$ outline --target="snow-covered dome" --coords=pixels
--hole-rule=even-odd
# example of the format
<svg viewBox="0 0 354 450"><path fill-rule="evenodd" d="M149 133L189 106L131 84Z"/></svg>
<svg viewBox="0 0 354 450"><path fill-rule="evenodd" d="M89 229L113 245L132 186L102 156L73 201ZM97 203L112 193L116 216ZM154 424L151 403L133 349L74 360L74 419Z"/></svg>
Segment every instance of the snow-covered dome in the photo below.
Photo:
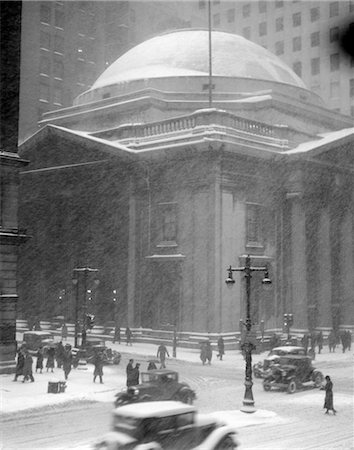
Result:
<svg viewBox="0 0 354 450"><path fill-rule="evenodd" d="M187 77L190 81L199 77L207 77L209 73L209 30L193 29L174 31L154 37L134 47L120 57L105 70L89 90L79 96L76 103L80 104L116 95L118 86L128 85L137 87L138 81L155 83L158 78L165 87L167 79L179 80L180 86L185 85ZM214 78L223 77L224 81L239 79L251 81L259 80L265 83L280 84L302 89L307 89L302 80L283 62L276 56L264 48L238 35L219 31L212 31L212 73Z"/></svg>

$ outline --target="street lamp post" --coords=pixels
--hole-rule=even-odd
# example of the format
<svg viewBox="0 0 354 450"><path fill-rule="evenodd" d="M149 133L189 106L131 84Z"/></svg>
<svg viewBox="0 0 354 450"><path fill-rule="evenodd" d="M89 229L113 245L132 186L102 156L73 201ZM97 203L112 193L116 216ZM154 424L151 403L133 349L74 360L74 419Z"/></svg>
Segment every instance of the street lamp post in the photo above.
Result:
<svg viewBox="0 0 354 450"><path fill-rule="evenodd" d="M88 275L91 273L97 273L99 269L95 269L88 267L81 268L77 268L73 269L74 275L73 282L76 286L76 294L75 317L75 347L77 346L78 324L78 317L79 313L78 298L79 297L78 293L79 291L78 286L79 274L82 273L84 277L83 280L84 286L84 294L82 308L82 328L81 347L84 348L86 344L86 339L87 325L86 321L87 309L87 285Z"/></svg>
<svg viewBox="0 0 354 450"><path fill-rule="evenodd" d="M235 283L233 276L233 272L244 272L246 283L246 320L244 324L247 332L246 335L245 340L241 347L245 355L246 366L245 371L245 392L241 411L247 413L252 413L256 411L254 404L254 401L252 389L253 384L252 379L252 350L255 348L253 343L250 340L250 334L252 326L250 310L251 282L252 272L264 272L264 279L262 280L262 284L267 285L271 284L271 280L269 279L268 266L260 267L252 267L250 255L247 255L245 261L245 267L238 267L234 268L230 265L227 270L228 276L225 282L231 286Z"/></svg>

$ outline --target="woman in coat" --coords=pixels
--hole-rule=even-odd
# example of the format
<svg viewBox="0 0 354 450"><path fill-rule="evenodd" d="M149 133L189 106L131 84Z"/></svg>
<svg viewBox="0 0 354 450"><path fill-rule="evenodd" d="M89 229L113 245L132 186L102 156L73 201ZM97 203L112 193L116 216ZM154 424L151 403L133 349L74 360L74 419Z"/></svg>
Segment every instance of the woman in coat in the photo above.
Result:
<svg viewBox="0 0 354 450"><path fill-rule="evenodd" d="M217 357L220 358L221 361L224 354L225 354L224 347L224 341L222 336L219 336L217 343L218 349L218 353Z"/></svg>
<svg viewBox="0 0 354 450"><path fill-rule="evenodd" d="M47 361L46 363L47 373L50 368L51 370L51 372L53 372L54 366L54 364L55 350L53 347L49 347L47 354Z"/></svg>
<svg viewBox="0 0 354 450"><path fill-rule="evenodd" d="M33 359L31 355L30 355L28 351L25 352L25 356L23 372L24 377L22 382L24 383L27 379L30 379L32 383L34 380L32 369Z"/></svg>
<svg viewBox="0 0 354 450"><path fill-rule="evenodd" d="M67 380L72 367L72 361L73 357L70 344L66 344L64 348L63 359L63 368L64 372L65 380Z"/></svg>
<svg viewBox="0 0 354 450"><path fill-rule="evenodd" d="M95 382L97 377L98 376L100 380L100 383L103 384L103 371L104 357L103 352L98 352L94 357L92 363L93 361L94 367L93 382Z"/></svg>
<svg viewBox="0 0 354 450"><path fill-rule="evenodd" d="M36 373L38 369L39 371L40 369L40 373L42 373L43 367L44 352L42 347L40 347L37 352L36 357L37 355L36 368Z"/></svg>
<svg viewBox="0 0 354 450"><path fill-rule="evenodd" d="M336 410L334 409L333 402L333 384L328 374L325 378L326 382L326 385L321 389L325 390L325 398L324 407L326 410L325 414L329 414L329 410L332 410L334 415L336 414Z"/></svg>
<svg viewBox="0 0 354 450"><path fill-rule="evenodd" d="M15 376L13 381L17 381L17 378L21 375L23 375L23 373L25 358L24 349L22 348L18 350L17 361L15 372Z"/></svg>

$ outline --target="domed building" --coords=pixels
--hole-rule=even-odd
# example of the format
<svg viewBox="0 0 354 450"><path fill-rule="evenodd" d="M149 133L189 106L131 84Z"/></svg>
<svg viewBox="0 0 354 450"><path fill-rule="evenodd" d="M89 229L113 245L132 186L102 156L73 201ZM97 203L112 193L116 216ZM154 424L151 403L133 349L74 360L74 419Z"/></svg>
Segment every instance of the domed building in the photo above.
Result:
<svg viewBox="0 0 354 450"><path fill-rule="evenodd" d="M123 326L159 329L171 324L181 331L208 332L234 332L245 317L245 286L242 271L230 291L225 283L228 266L243 268L248 254L254 267L268 267L272 283L270 290L264 291L262 284L263 271L253 271L251 283L251 317L254 324L264 324L266 330L282 329L284 312L294 314L294 329L301 333L315 328L325 330L354 326L353 195L354 132L352 119L327 109L320 98L308 89L292 70L267 50L237 35L213 31L212 36L212 62L210 71L208 30L188 30L162 34L134 47L107 68L90 89L79 96L72 107L44 114L40 130L20 146L21 156L30 161L21 178L21 224L33 238L22 248L20 267L22 313L44 316L63 313L70 319L74 314L75 297L83 298L90 280L85 280L85 292L71 284L73 269L87 267L98 268L99 286L84 308L103 321L113 320ZM59 292L65 292L63 305L58 302Z"/></svg>

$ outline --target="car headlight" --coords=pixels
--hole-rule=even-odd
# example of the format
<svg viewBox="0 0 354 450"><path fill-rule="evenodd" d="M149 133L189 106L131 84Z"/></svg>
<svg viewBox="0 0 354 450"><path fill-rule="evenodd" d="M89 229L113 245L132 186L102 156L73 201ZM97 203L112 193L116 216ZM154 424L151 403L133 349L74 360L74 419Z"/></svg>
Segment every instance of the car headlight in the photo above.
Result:
<svg viewBox="0 0 354 450"><path fill-rule="evenodd" d="M139 393L139 389L135 389L134 391L134 395L138 395Z"/></svg>

